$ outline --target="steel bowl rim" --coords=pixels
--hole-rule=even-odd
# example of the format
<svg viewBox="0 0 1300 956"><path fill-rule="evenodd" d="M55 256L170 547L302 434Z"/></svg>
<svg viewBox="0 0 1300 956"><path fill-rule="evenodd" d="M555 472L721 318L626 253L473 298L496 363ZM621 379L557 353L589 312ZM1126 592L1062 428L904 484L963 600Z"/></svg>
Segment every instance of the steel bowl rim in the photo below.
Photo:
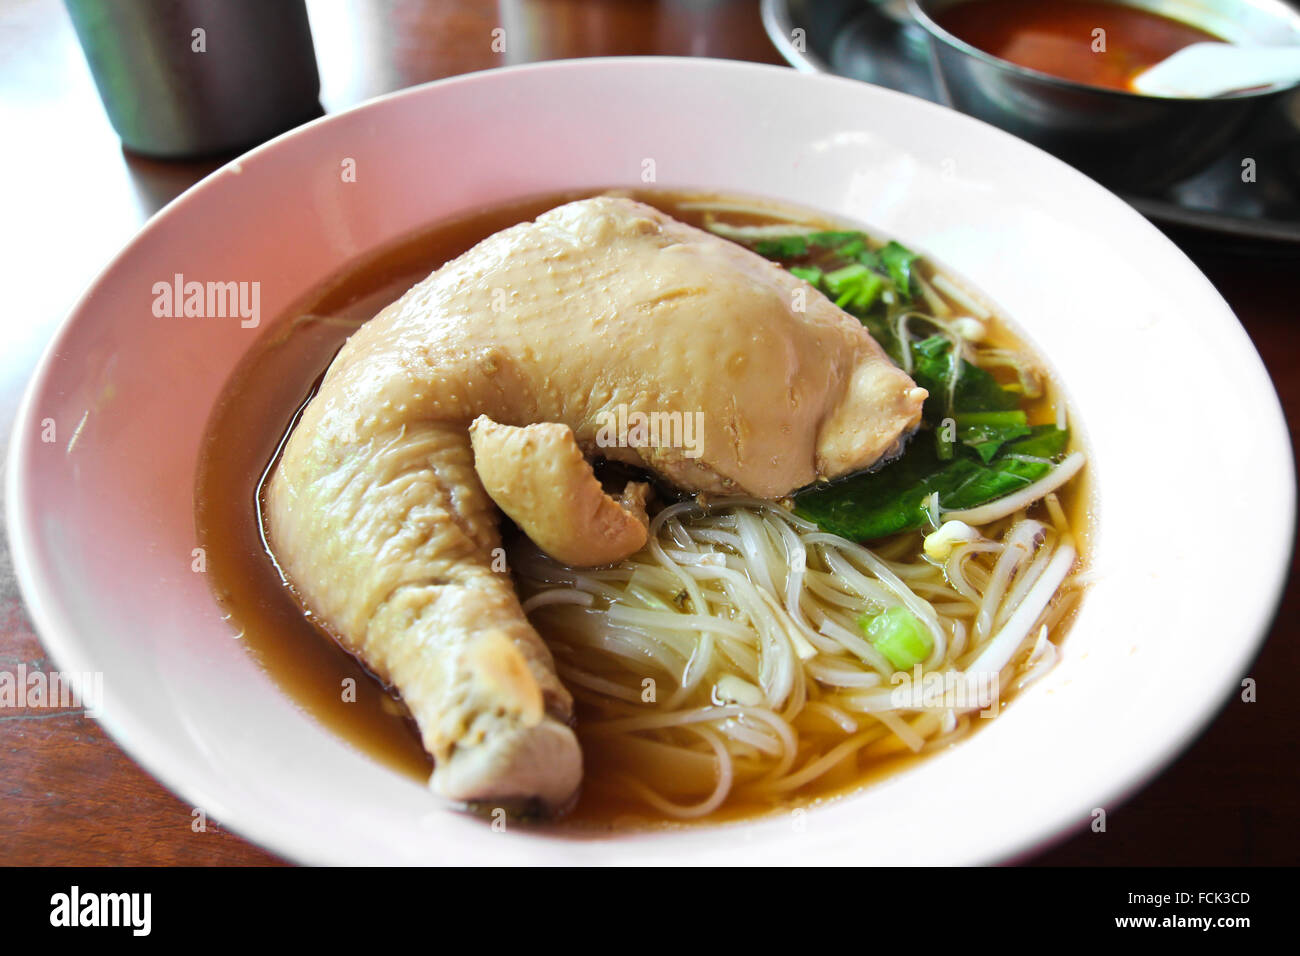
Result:
<svg viewBox="0 0 1300 956"><path fill-rule="evenodd" d="M760 15L769 38L784 59L800 72L838 75L827 62L809 50L799 50L790 39L794 24L788 0L761 0Z"/></svg>

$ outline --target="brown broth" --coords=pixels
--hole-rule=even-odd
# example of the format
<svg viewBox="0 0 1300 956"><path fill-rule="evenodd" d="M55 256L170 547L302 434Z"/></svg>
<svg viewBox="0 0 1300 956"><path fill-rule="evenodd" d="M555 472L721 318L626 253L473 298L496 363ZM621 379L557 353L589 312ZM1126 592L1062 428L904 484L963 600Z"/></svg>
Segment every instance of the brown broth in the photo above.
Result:
<svg viewBox="0 0 1300 956"><path fill-rule="evenodd" d="M260 483L295 418L340 347L354 329L434 269L498 230L532 218L560 203L601 191L538 196L491 208L408 237L352 265L304 297L272 323L241 362L213 412L204 441L196 493L198 542L206 549L210 585L252 655L284 691L309 714L360 751L399 772L424 781L433 767L400 700L305 615L264 546L258 502ZM601 785L604 774L618 760L584 741L584 790L576 808L558 826L571 833L598 833L614 828L683 825ZM925 755L883 754L869 746L855 760L794 793L783 804L749 803L733 798L701 822L718 823L794 807L809 807L857 790L908 765ZM700 225L704 214L679 206L700 194L624 191L684 221ZM1088 528L1087 497L1076 477L1063 501L1078 532ZM1029 409L1033 421L1048 421L1055 413L1045 399ZM739 213L725 216L735 224L777 221L760 215ZM999 344L1016 347L1014 336L1000 323L995 327ZM343 690L348 679L354 682L356 701L344 701ZM845 228L845 224L826 220L819 226ZM973 720L976 727L992 721Z"/></svg>
<svg viewBox="0 0 1300 956"><path fill-rule="evenodd" d="M978 0L942 10L934 18L945 30L976 48L1020 66L1083 84L1133 92L1132 80L1140 73L1194 42L1222 42L1222 38L1178 20L1129 5L1088 0ZM1104 30L1105 50L1094 49L1096 30Z"/></svg>

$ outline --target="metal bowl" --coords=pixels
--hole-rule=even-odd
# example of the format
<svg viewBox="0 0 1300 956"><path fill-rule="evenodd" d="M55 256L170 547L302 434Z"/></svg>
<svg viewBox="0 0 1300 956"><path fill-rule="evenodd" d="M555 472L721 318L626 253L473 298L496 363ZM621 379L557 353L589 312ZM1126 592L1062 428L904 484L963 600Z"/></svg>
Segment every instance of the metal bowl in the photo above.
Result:
<svg viewBox="0 0 1300 956"><path fill-rule="evenodd" d="M1159 189L1200 170L1224 152L1261 107L1300 85L1281 85L1205 99L1155 97L1086 85L1010 63L965 42L939 26L934 17L957 5L982 0L906 0L913 15L928 34L933 65L941 96L949 105L1009 131L1044 148L1111 187L1137 191ZM1233 42L1272 45L1300 44L1300 13L1278 0L1106 0L1170 16Z"/></svg>

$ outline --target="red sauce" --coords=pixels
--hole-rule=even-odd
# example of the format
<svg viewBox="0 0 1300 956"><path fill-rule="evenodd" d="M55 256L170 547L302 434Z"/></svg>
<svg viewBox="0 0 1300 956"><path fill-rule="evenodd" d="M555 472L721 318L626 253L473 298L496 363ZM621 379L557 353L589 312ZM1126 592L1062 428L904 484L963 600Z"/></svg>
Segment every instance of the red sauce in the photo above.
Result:
<svg viewBox="0 0 1300 956"><path fill-rule="evenodd" d="M1222 42L1222 38L1168 17L1125 5L1094 0L975 0L939 12L934 18L940 26L967 43L1001 59L1078 83L1132 92L1133 77L1185 47L1198 42Z"/></svg>

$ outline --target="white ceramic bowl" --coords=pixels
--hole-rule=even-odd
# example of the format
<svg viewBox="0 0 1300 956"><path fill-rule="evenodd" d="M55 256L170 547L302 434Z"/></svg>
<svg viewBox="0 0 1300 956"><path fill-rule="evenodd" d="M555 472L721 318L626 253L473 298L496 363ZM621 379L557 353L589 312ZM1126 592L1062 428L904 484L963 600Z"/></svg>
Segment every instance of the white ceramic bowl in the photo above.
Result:
<svg viewBox="0 0 1300 956"><path fill-rule="evenodd" d="M1289 559L1295 490L1287 435L1272 386L1247 337L1214 288L1172 244L1123 202L1055 159L991 127L923 101L851 81L733 62L653 58L559 62L469 75L394 94L287 134L223 168L159 213L95 282L56 336L28 391L15 428L8 482L9 527L21 586L42 639L62 670L104 672L103 726L165 785L228 827L296 861L368 863L953 863L1010 859L1121 799L1186 745L1239 682L1268 625ZM652 159L659 185L715 187L783 199L849 216L926 251L973 281L1019 323L1064 378L1089 440L1097 509L1094 562L1099 574L1065 643L1062 663L974 738L846 800L803 815L658 835L573 839L491 830L478 820L440 810L420 785L374 762L301 713L236 641L192 562L195 452L215 397L257 333L231 320L155 318L152 285L173 276L261 282L261 314L268 319L352 258L444 216L536 191L637 183ZM42 442L44 420L55 420L58 442ZM340 177L343 160L355 159L356 183Z"/></svg>

